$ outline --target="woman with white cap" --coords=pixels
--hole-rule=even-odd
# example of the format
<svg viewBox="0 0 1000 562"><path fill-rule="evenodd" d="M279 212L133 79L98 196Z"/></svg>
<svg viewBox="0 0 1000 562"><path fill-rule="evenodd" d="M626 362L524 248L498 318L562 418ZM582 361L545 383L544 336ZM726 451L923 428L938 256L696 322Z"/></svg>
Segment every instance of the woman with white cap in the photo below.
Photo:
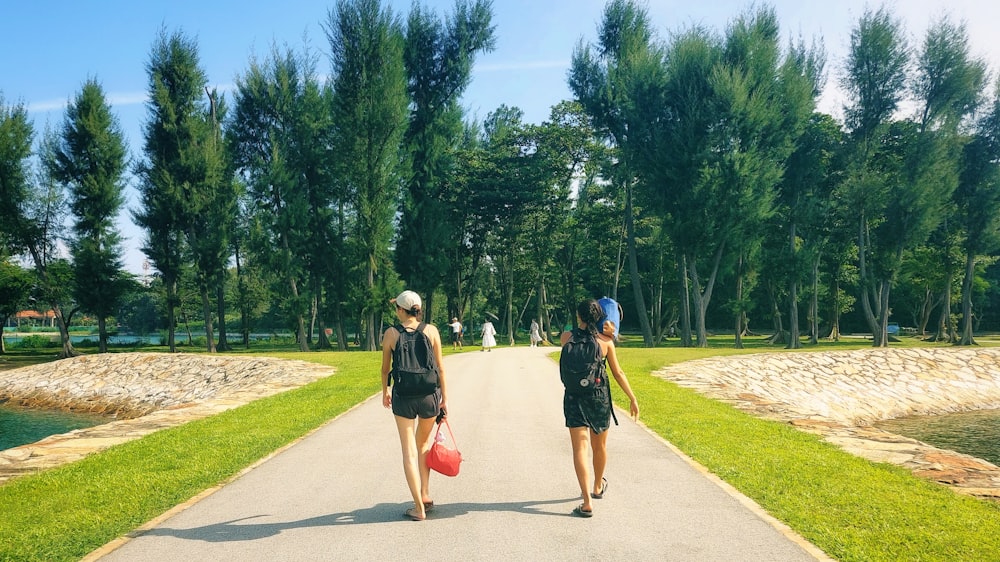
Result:
<svg viewBox="0 0 1000 562"><path fill-rule="evenodd" d="M400 438L405 478L414 501L414 507L405 511L404 517L421 522L435 505L429 494L429 471L426 460L436 419L444 416L447 397L440 333L435 326L420 321L422 301L417 293L407 290L391 301L395 304L398 323L384 332L382 344L383 354L381 367L383 406L392 409Z"/></svg>

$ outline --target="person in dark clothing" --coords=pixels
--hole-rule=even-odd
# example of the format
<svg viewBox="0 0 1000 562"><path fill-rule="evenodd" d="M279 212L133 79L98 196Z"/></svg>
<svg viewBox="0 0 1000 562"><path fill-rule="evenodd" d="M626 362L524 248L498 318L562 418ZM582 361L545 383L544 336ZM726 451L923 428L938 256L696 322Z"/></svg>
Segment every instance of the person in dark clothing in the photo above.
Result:
<svg viewBox="0 0 1000 562"><path fill-rule="evenodd" d="M434 505L429 492L429 471L426 462L436 418L445 412L447 401L447 390L443 365L441 337L437 328L430 324L423 325L423 334L430 348L425 366L437 371L437 385L431 391L414 395L400 391L400 383L393 384L390 392L390 379L394 365L394 351L401 338L401 330L411 334L420 328L421 298L414 291L403 291L393 302L396 306L396 313L399 324L389 328L384 332L382 346L383 352L381 369L383 406L393 412L398 430L402 452L404 472L409 489L414 501L414 507L406 511L404 517L421 522Z"/></svg>
<svg viewBox="0 0 1000 562"><path fill-rule="evenodd" d="M610 384L605 377L601 384L596 385L592 393L565 392L563 402L564 413L572 444L574 467L584 502L572 512L579 517L590 517L594 514L591 500L603 498L608 486L604 473L607 461L607 439L613 407L610 395ZM636 398L618 362L613 339L598 334L597 327L603 316L603 312L596 299L582 301L577 308L577 330L585 332L595 339L600 347L601 362L606 361L613 377L630 401L630 415L636 420L640 409ZM567 344L573 336L573 330L562 333L560 340L565 352ZM588 457L592 454L593 481L591 479L591 464Z"/></svg>

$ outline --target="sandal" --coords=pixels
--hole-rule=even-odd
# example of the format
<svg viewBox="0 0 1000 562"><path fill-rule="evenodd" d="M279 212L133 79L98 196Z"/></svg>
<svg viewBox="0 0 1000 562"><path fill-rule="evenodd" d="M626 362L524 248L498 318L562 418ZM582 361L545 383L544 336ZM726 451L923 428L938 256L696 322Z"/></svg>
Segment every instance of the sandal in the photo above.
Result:
<svg viewBox="0 0 1000 562"><path fill-rule="evenodd" d="M404 512L404 516L414 521L421 521L425 520L426 516L421 516L415 507L408 509Z"/></svg>
<svg viewBox="0 0 1000 562"><path fill-rule="evenodd" d="M599 493L591 493L591 497L597 499L602 499L608 487L608 483L606 478L602 478L602 485L601 489Z"/></svg>
<svg viewBox="0 0 1000 562"><path fill-rule="evenodd" d="M423 502L423 506L426 514L435 508L434 500L430 500L432 501Z"/></svg>
<svg viewBox="0 0 1000 562"><path fill-rule="evenodd" d="M593 510L584 510L582 503L573 510L572 514L579 517L588 518L593 517Z"/></svg>

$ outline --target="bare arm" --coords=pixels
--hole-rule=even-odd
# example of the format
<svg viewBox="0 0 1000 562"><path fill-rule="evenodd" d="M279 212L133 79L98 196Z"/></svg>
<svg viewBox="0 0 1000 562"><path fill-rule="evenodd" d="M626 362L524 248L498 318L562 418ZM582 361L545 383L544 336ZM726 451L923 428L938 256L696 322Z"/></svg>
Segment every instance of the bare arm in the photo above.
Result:
<svg viewBox="0 0 1000 562"><path fill-rule="evenodd" d="M391 370L392 352L398 338L398 332L393 328L388 328L383 335L382 348L382 362L381 369L382 395L383 406L387 408L391 407L391 394L389 390L389 375Z"/></svg>
<svg viewBox="0 0 1000 562"><path fill-rule="evenodd" d="M435 358L435 362L438 368L439 381L439 385L441 389L442 397L440 406L443 410L446 406L447 400L447 395L445 371L443 364L442 344L439 332L435 326L429 324L425 327L424 332L428 339L432 347Z"/></svg>
<svg viewBox="0 0 1000 562"><path fill-rule="evenodd" d="M601 344L604 349L608 364L613 376L618 384L629 398L630 402L630 415L636 420L639 413L639 408L637 400L631 388L628 380L617 359L615 344L609 340L606 341L601 341Z"/></svg>

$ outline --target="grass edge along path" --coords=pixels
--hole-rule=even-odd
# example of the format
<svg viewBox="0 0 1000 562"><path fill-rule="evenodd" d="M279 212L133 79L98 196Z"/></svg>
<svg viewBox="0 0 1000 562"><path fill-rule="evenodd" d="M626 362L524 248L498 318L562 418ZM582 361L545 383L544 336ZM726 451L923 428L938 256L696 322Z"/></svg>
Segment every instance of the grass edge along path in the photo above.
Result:
<svg viewBox="0 0 1000 562"><path fill-rule="evenodd" d="M917 478L899 466L865 460L848 453L816 436L779 422L761 419L649 374L663 366L678 362L683 351L675 349L620 349L619 358L640 403L642 423L755 502L833 558L843 561L950 560L985 561L1000 560L1000 505L957 494L946 487ZM627 401L622 392L614 393L616 402L627 409Z"/></svg>
<svg viewBox="0 0 1000 562"><path fill-rule="evenodd" d="M960 495L942 486L917 479L903 469L856 458L817 437L776 422L759 419L650 374L665 365L699 357L729 354L731 350L624 349L618 352L642 407L640 418L645 425L763 507L830 556L842 561L907 560L1000 560L1000 506ZM76 560L193 497L238 475L242 470L377 393L378 352L265 354L338 366L337 374L309 385L112 448L72 464L8 482L0 488L0 560Z"/></svg>

